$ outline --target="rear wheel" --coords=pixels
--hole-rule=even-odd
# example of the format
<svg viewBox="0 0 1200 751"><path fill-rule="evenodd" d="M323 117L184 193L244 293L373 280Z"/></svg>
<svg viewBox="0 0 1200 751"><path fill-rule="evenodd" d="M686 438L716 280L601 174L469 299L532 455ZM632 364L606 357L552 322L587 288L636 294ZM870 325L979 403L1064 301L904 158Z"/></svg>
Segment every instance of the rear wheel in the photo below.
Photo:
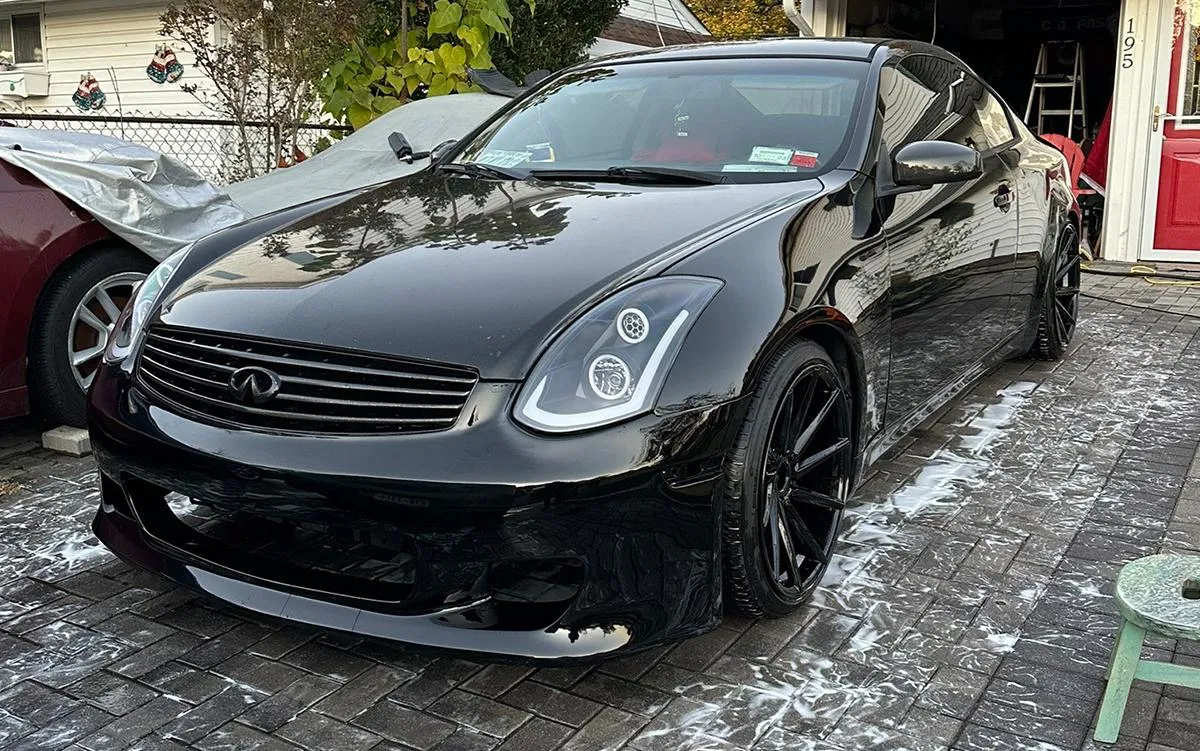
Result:
<svg viewBox="0 0 1200 751"><path fill-rule="evenodd" d="M749 616L784 616L794 611L813 593L827 569L835 547L853 477L853 447L851 396L842 373L824 350L812 342L799 340L774 358L764 374L729 463L727 489L723 511L723 553L726 600L738 611Z"/></svg>
<svg viewBox="0 0 1200 751"><path fill-rule="evenodd" d="M56 273L43 292L34 318L29 345L29 377L35 408L55 423L83 427L86 420L86 391L92 382L117 317L154 264L149 258L131 248L101 247L83 251Z"/></svg>
<svg viewBox="0 0 1200 751"><path fill-rule="evenodd" d="M1038 359L1056 360L1061 358L1069 346L1077 325L1081 271L1081 260L1078 234L1073 225L1068 225L1061 233L1057 246L1049 289L1045 299L1039 323L1037 338L1030 354Z"/></svg>

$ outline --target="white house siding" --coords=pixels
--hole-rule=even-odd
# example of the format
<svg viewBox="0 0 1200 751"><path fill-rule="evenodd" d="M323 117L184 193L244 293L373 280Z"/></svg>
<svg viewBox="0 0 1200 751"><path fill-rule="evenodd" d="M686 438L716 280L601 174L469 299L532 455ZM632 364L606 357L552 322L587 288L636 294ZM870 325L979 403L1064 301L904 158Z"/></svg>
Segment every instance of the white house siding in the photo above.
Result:
<svg viewBox="0 0 1200 751"><path fill-rule="evenodd" d="M589 57L597 57L605 55L623 52L637 51L647 48L642 46L603 38L598 38L588 49L587 53Z"/></svg>
<svg viewBox="0 0 1200 751"><path fill-rule="evenodd" d="M200 113L203 109L195 98L180 88L182 83L200 83L191 55L177 44L172 45L186 72L177 83L155 84L145 73L157 45L165 40L159 33L159 17L166 6L166 2L146 2L142 0L54 0L43 4L46 66L50 76L50 96L28 99L25 106L30 112L73 108L72 97L83 73L93 72L107 98L104 114L137 111L150 114Z"/></svg>
<svg viewBox="0 0 1200 751"><path fill-rule="evenodd" d="M680 0L629 0L627 6L621 11L621 15L634 19L684 29L697 34L707 35L708 33L704 26Z"/></svg>

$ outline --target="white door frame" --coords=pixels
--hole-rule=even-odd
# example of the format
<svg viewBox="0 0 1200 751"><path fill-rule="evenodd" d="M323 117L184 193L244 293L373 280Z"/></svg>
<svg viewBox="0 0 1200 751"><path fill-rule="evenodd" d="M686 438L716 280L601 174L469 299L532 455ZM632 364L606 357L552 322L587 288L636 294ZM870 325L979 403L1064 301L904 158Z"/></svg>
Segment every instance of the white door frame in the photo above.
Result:
<svg viewBox="0 0 1200 751"><path fill-rule="evenodd" d="M1151 123L1149 129L1147 176L1147 190L1145 196L1143 233L1140 258L1144 260L1176 262L1195 262L1200 260L1200 249L1159 249L1154 246L1162 163L1162 153L1168 120L1161 120L1156 131ZM1154 99L1152 107L1159 107L1162 114L1179 113L1183 100L1182 96L1172 96L1170 89L1170 78L1173 72L1172 58L1175 28L1174 2L1163 2L1163 6L1171 11L1160 33L1160 61L1154 85ZM1189 129L1195 128L1195 124L1190 122Z"/></svg>
<svg viewBox="0 0 1200 751"><path fill-rule="evenodd" d="M784 0L784 11L799 29L802 36L807 34L804 28L792 17L796 13L812 31L814 37L836 37L845 36L847 7L849 0Z"/></svg>
<svg viewBox="0 0 1200 751"><path fill-rule="evenodd" d="M1175 0L1123 0L1117 50L1113 114L1110 126L1106 201L1101 246L1102 255L1107 259L1131 263L1148 257L1152 247L1161 157L1161 143L1156 146L1151 127L1154 104L1164 101L1169 79Z"/></svg>
<svg viewBox="0 0 1200 751"><path fill-rule="evenodd" d="M815 33L819 36L837 37L846 35L846 19L848 0L826 0L814 3L812 25Z"/></svg>

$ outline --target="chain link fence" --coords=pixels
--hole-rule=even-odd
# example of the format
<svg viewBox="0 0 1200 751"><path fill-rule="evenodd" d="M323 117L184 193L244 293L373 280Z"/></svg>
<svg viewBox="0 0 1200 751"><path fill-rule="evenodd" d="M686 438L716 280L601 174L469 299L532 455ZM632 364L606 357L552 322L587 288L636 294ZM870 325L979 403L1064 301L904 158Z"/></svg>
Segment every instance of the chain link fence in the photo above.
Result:
<svg viewBox="0 0 1200 751"><path fill-rule="evenodd" d="M21 113L0 113L0 120L14 126L90 133L109 136L141 145L179 160L213 183L224 184L275 169L280 161L276 145L280 142L278 125L254 121L241 126L235 121L185 114L167 115L132 112L119 115L79 114L68 112ZM318 143L336 131L349 132L349 127L333 124L301 124L297 136L297 147L306 157L317 151ZM247 149L242 149L241 129L245 128ZM290 144L284 154L291 158Z"/></svg>

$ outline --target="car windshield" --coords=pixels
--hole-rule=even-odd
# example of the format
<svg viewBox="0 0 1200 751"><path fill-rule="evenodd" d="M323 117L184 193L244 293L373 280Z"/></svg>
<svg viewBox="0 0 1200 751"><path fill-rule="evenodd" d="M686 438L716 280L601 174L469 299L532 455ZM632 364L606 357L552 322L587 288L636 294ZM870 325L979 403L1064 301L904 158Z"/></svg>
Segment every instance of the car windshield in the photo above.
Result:
<svg viewBox="0 0 1200 751"><path fill-rule="evenodd" d="M611 179L639 179L652 174L661 181L692 173L734 183L807 178L837 167L851 134L868 65L861 62L804 58L744 58L628 63L588 68L563 75L492 123L460 152L455 162L489 165L516 176L585 177L591 173Z"/></svg>

